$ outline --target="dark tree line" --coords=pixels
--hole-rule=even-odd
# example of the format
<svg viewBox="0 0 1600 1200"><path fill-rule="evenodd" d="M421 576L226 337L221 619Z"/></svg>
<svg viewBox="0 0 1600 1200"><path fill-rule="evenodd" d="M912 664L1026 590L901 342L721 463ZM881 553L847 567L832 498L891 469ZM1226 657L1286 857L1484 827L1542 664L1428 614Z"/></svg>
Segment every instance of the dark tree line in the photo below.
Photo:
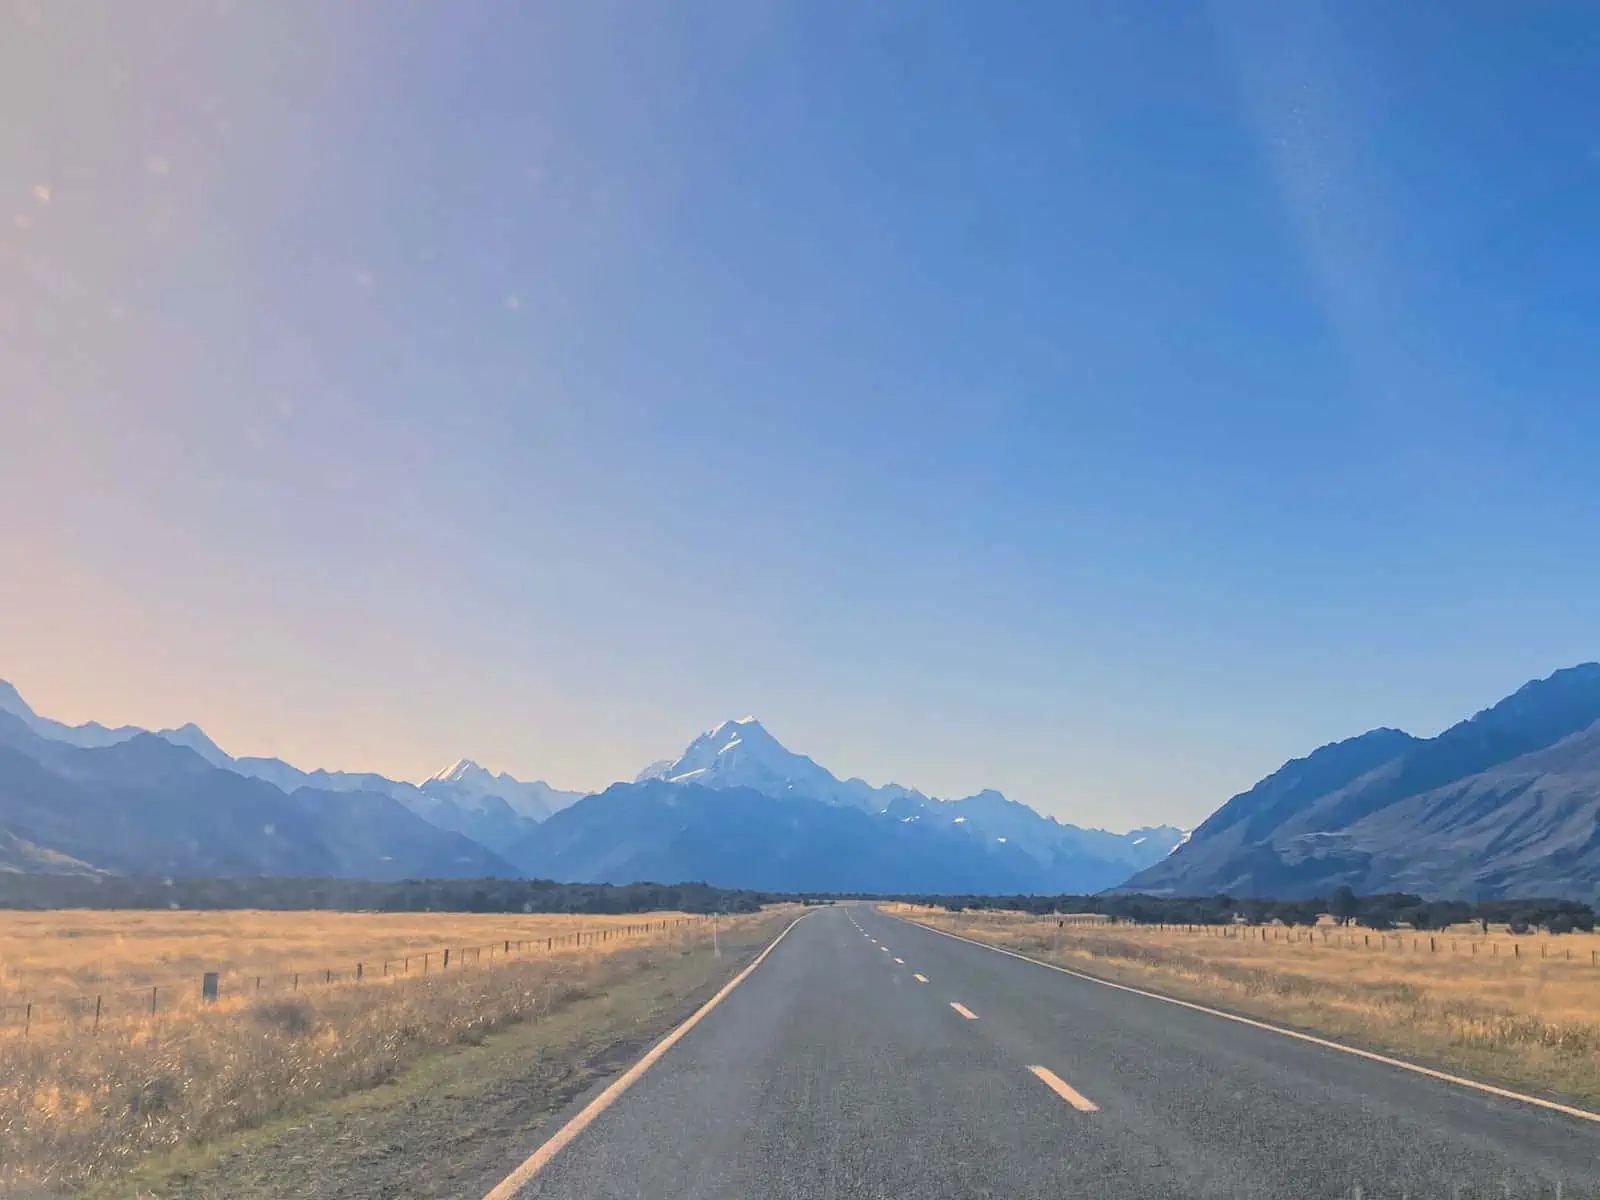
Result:
<svg viewBox="0 0 1600 1200"><path fill-rule="evenodd" d="M1222 925L1242 921L1257 924L1313 925L1322 915L1370 929L1438 929L1469 922L1508 926L1516 933L1538 928L1554 933L1594 930L1597 916L1589 904L1557 899L1503 899L1476 901L1428 901L1407 892L1359 896L1343 886L1326 899L1288 900L1227 897L1158 897L1143 895L942 895L800 894L717 888L704 883L573 884L539 880L411 880L395 882L277 877L205 879L189 878L153 879L117 876L26 875L0 872L0 909L106 908L111 909L225 909L613 914L670 910L698 913L755 911L764 904L788 901L819 905L845 899L898 900L951 909L1091 914L1138 924Z"/></svg>
<svg viewBox="0 0 1600 1200"><path fill-rule="evenodd" d="M413 912L418 911L500 913L504 912L610 914L671 910L699 913L756 911L770 897L754 891L716 888L703 883L572 884L538 880L418 880L379 882L345 879L271 877L210 879L183 878L151 879L117 876L67 876L0 873L0 909L106 908L111 909L243 909Z"/></svg>
<svg viewBox="0 0 1600 1200"><path fill-rule="evenodd" d="M1474 921L1484 926L1505 924L1515 933L1539 928L1552 933L1594 930L1597 915L1591 906L1576 901L1543 898L1470 901L1430 901L1410 893L1388 893L1360 896L1343 886L1327 898L1292 900L1227 897L1157 897L1141 895L907 896L899 899L956 910L1017 910L1041 915L1056 913L1096 914L1120 921L1142 924L1218 925L1242 921L1254 924L1314 925L1324 913L1344 923L1380 930L1404 926L1420 930L1440 929Z"/></svg>

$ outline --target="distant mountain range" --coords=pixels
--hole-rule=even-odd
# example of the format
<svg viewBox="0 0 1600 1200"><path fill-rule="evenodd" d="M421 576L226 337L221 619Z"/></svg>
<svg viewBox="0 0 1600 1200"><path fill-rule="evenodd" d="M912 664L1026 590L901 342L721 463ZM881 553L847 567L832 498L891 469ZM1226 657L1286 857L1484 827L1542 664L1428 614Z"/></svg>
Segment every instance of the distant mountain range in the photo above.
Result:
<svg viewBox="0 0 1600 1200"><path fill-rule="evenodd" d="M368 877L527 875L573 882L684 881L784 891L1085 893L1106 890L1311 898L1345 884L1362 893L1399 889L1433 897L1564 896L1600 904L1600 664L1585 664L1528 684L1507 699L1430 739L1382 727L1293 761L1219 809L1189 836L1167 825L1115 833L1067 825L993 791L946 801L905 786L839 778L810 758L787 749L753 716L725 722L692 740L682 754L592 796L519 780L463 760L417 784L368 773L303 770L275 758L232 757L193 724L151 732L131 726L69 725L36 715L14 688L0 680L0 870L163 875L266 874Z"/></svg>
<svg viewBox="0 0 1600 1200"><path fill-rule="evenodd" d="M470 877L511 873L513 868L477 842L429 823L389 796L369 791L332 792L300 787L289 795L267 782L213 766L196 751L146 731L109 745L84 747L39 736L11 711L0 714L0 868L33 871L110 872L156 876L315 875L395 879L419 876Z"/></svg>
<svg viewBox="0 0 1600 1200"><path fill-rule="evenodd" d="M1600 903L1600 664L1589 663L1528 684L1507 699L1428 740L1393 729L1377 729L1295 760L1218 809L1173 855L1133 876L1119 889L1160 894L1298 897L1324 896L1343 883L1359 893L1396 890L1450 898L1558 896Z"/></svg>
<svg viewBox="0 0 1600 1200"><path fill-rule="evenodd" d="M571 882L698 881L773 890L1000 892L1090 892L1111 886L1166 856L1185 834L1164 825L1118 834L1064 824L991 790L947 802L895 783L876 788L858 779L841 780L809 758L785 749L753 716L724 723L693 740L680 757L651 766L636 779L588 796L496 774L464 759L418 785L368 773L306 771L274 758L231 757L194 724L152 732L134 727L72 726L37 715L12 686L0 680L0 870L109 872L159 875L270 874L372 877L531 875Z"/></svg>
<svg viewBox="0 0 1600 1200"><path fill-rule="evenodd" d="M678 759L652 764L633 784L617 784L556 814L504 853L529 874L588 882L691 878L729 886L783 888L850 891L1094 892L1111 886L1166 856L1186 835L1173 827L1155 827L1116 834L1064 824L991 790L946 802L894 783L876 788L859 779L841 780L806 756L789 751L752 716L726 722L695 739Z"/></svg>
<svg viewBox="0 0 1600 1200"><path fill-rule="evenodd" d="M495 775L465 758L419 785L371 773L304 771L276 758L230 756L195 724L150 732L134 726L111 728L92 722L74 727L36 714L13 685L0 679L0 713L9 713L40 738L84 749L106 748L146 735L189 750L215 768L267 782L288 795L304 788L320 792L377 794L390 798L436 828L465 835L493 850L521 839L540 819L583 796L583 792L558 790L543 782L522 782L507 774Z"/></svg>

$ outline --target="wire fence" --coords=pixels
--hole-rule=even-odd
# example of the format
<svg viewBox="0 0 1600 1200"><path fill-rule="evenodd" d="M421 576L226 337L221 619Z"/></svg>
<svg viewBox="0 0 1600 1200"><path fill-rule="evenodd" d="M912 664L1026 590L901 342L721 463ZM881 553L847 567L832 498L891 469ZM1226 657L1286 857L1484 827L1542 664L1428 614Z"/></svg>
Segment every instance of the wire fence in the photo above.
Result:
<svg viewBox="0 0 1600 1200"><path fill-rule="evenodd" d="M1187 924L1153 923L1069 914L1056 919L1059 926L1093 925L1110 928L1186 934L1196 936L1318 948L1343 949L1534 961L1559 961L1600 968L1600 948L1562 943L1563 938L1577 940L1584 935L1552 934L1513 939L1469 936L1448 931L1436 932L1376 931L1337 926L1288 926L1243 924Z"/></svg>
<svg viewBox="0 0 1600 1200"><path fill-rule="evenodd" d="M90 1035L98 1034L102 1024L133 1019L156 1020L216 1004L287 996L318 988L395 984L408 979L473 968L652 935L664 935L715 919L708 916L686 916L607 926L523 939L506 938L476 945L438 947L379 958L257 972L237 967L147 986L38 997L17 996L0 999L0 1035L27 1037L44 1025L67 1026Z"/></svg>

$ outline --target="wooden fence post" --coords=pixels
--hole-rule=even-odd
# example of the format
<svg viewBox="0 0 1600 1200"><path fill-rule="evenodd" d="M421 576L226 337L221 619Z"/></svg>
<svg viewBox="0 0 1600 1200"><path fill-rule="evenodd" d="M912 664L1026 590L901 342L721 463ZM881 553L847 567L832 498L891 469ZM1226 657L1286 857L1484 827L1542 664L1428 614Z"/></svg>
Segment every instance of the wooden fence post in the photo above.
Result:
<svg viewBox="0 0 1600 1200"><path fill-rule="evenodd" d="M93 1032L97 1036L100 1023L102 1000L101 996L97 994L96 999Z"/></svg>
<svg viewBox="0 0 1600 1200"><path fill-rule="evenodd" d="M443 951L442 962L442 969L447 970L449 965L451 950L447 948Z"/></svg>
<svg viewBox="0 0 1600 1200"><path fill-rule="evenodd" d="M364 964L361 962L356 963L355 978L358 983L362 981L364 974Z"/></svg>
<svg viewBox="0 0 1600 1200"><path fill-rule="evenodd" d="M157 1009L157 996L158 988L154 985L151 990L151 1003L150 1012L152 1016L156 1015Z"/></svg>
<svg viewBox="0 0 1600 1200"><path fill-rule="evenodd" d="M28 1038L31 1030L31 1021L32 1001L25 1004L25 1016L24 1039Z"/></svg>
<svg viewBox="0 0 1600 1200"><path fill-rule="evenodd" d="M208 972L203 974L202 987L202 999L204 1003L213 1004L217 1002L219 991L219 977L217 972Z"/></svg>

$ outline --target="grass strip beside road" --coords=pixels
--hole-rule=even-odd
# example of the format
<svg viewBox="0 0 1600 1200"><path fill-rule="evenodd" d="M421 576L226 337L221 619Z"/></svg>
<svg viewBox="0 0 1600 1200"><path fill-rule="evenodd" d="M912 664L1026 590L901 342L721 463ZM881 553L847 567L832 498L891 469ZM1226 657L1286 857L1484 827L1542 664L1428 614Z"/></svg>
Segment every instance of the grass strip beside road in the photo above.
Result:
<svg viewBox="0 0 1600 1200"><path fill-rule="evenodd" d="M1569 968L1565 960L1454 954L1366 953L1319 943L1228 938L1131 925L1057 926L1055 917L1008 913L958 913L908 906L884 906L895 915L1089 975L1280 1024L1499 1084L1572 1099L1592 1109L1600 1100L1600 973Z"/></svg>

